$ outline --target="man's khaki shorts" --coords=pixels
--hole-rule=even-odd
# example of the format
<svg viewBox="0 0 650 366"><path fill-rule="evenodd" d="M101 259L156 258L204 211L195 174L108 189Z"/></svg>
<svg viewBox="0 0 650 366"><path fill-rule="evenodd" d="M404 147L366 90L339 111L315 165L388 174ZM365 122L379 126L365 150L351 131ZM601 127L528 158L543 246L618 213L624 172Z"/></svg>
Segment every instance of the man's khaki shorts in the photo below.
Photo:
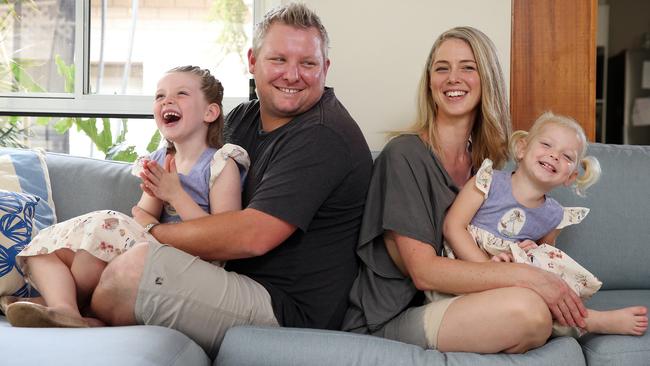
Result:
<svg viewBox="0 0 650 366"><path fill-rule="evenodd" d="M140 324L163 326L178 330L188 336L200 345L210 357L214 358L227 330L238 325L253 325L278 326L272 307L270 295L264 287L249 277L226 271L222 268L169 246L156 243L149 243L149 249L138 291L135 307L136 321Z"/></svg>

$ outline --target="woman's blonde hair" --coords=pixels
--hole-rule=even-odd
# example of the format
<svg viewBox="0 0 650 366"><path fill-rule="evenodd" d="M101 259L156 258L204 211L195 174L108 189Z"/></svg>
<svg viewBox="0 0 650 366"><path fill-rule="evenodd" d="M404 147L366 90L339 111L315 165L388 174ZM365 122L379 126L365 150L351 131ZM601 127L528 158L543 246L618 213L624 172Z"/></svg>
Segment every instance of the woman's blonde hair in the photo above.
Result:
<svg viewBox="0 0 650 366"><path fill-rule="evenodd" d="M430 87L431 71L436 52L444 41L451 39L458 39L467 43L473 52L477 64L481 85L481 103L476 116L471 133L472 145L472 165L477 169L485 158L490 158L498 169L504 164L508 157L508 141L511 130L511 122L504 78L495 47L489 37L475 28L465 26L452 28L439 36L433 44L420 79L418 91L418 105L416 121L407 131L396 134L428 132L428 146L440 157L438 137L435 124L437 109Z"/></svg>
<svg viewBox="0 0 650 366"><path fill-rule="evenodd" d="M571 129L575 132L581 144L581 148L578 152L576 168L582 167L583 174L578 176L574 184L574 191L580 196L584 196L587 189L592 185L598 181L602 172L599 162L595 157L586 155L588 146L586 136L582 127L573 119L567 116L557 115L548 111L538 117L529 131L518 130L513 133L510 139L510 153L518 163L519 162L518 151L522 146L522 142L526 144L536 138L546 125L553 123L559 126Z"/></svg>

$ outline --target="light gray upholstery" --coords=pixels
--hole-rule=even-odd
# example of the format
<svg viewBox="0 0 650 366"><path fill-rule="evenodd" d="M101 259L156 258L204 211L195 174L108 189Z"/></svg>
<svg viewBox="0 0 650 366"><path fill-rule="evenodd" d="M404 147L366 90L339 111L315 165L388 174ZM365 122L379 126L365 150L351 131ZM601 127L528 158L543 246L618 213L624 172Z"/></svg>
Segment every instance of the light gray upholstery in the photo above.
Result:
<svg viewBox="0 0 650 366"><path fill-rule="evenodd" d="M585 359L590 366L607 366L650 365L650 332L640 337L609 335L586 335L579 340L582 346ZM598 310L606 310L636 305L643 305L650 308L650 290L607 290L599 292L586 303L591 308ZM650 277L645 280L650 281Z"/></svg>
<svg viewBox="0 0 650 366"><path fill-rule="evenodd" d="M579 263L596 275L603 283L603 289L650 289L650 146L632 146L592 144L587 153L599 159L603 172L601 180L587 190L586 197L578 197L567 189L558 190L553 196L566 206L584 206L592 210L581 224L564 228L557 241L558 247L565 251Z"/></svg>
<svg viewBox="0 0 650 366"><path fill-rule="evenodd" d="M113 327L81 329L43 328L13 328L3 319L0 323L0 365L8 365L88 366L111 366L124 365L151 366L162 365L175 366L210 365L210 360L200 347L180 332L166 328L149 326Z"/></svg>
<svg viewBox="0 0 650 366"><path fill-rule="evenodd" d="M120 162L80 157L62 154L48 153L46 159L52 187L52 194L55 205L58 221L63 221L76 216L100 209L110 209L122 212L130 215L131 209L138 201L141 194L138 178L130 174L130 164Z"/></svg>
<svg viewBox="0 0 650 366"><path fill-rule="evenodd" d="M599 277L604 283L603 289L587 303L594 308L603 310L635 305L650 307L650 264L650 147L590 144L589 154L596 156L602 165L603 173L601 180L588 190L586 199L579 197L566 188L552 194L566 206L583 206L591 208L591 212L581 224L565 228L558 239L558 246ZM328 364L359 365L425 364L430 365L535 365L581 365L617 365L650 366L650 334L640 337L604 335L588 335L580 339L583 353L576 348L578 343L570 338L554 339L546 346L523 355L487 355L451 353L443 354L433 351L425 351L417 347L367 336L358 336L310 330L284 329L269 329L249 327L231 329L227 334L218 357L219 365L299 365L303 364L322 365ZM274 349L283 351L270 352Z"/></svg>
<svg viewBox="0 0 650 366"><path fill-rule="evenodd" d="M359 365L392 366L405 365L421 366L442 365L466 365L470 366L481 365L491 366L528 365L585 365L580 346L573 338L564 337L552 340L543 347L524 354L512 355L501 354L493 355L482 355L470 353L443 353L433 350L425 350L421 347L376 337L335 331L289 328L268 328L247 326L234 328L227 333L214 366L257 365L275 366L300 365L325 366L329 365L346 366Z"/></svg>
<svg viewBox="0 0 650 366"><path fill-rule="evenodd" d="M469 365L590 365L618 365L633 366L650 365L650 334L639 337L603 335L586 335L578 341L565 337L552 340L545 346L522 355L484 355L464 353L442 353L375 337L339 332L304 329L239 327L229 330L214 365ZM602 180L588 190L586 198L577 197L567 190L561 190L553 195L567 206L585 206L591 208L589 216L579 225L566 228L558 239L558 245L602 280L605 286L588 302L588 306L602 310L640 304L650 307L650 213L650 147L591 144L589 151L601 161L603 172ZM211 362L203 350L182 333L162 327L143 326L90 329L13 329L0 315L0 365L207 365ZM127 164L48 153L47 160L58 219L63 220L98 209L114 209L128 214L139 197L138 179L130 175Z"/></svg>
<svg viewBox="0 0 650 366"><path fill-rule="evenodd" d="M84 329L56 329L14 328L9 325L4 317L0 315L0 365L69 365L73 366L98 365L152 365L187 366L209 365L211 361L204 351L186 336L177 331L161 327L147 326L119 327ZM130 164L58 154L47 154L47 162L58 220L62 221L97 209L113 209L129 214L132 206L137 203L141 193L137 177L130 176Z"/></svg>

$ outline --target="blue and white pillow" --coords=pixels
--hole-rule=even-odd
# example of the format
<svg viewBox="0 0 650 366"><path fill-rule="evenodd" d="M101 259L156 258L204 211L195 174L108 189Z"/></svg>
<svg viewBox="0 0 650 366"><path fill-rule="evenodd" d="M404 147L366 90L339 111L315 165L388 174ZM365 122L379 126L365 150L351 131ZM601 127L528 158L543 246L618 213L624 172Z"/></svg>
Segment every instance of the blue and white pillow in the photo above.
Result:
<svg viewBox="0 0 650 366"><path fill-rule="evenodd" d="M23 274L16 261L16 256L31 240L34 234L33 220L38 203L41 199L31 195L20 193L0 190L0 295L12 295L24 297L29 296L29 287L26 282Z"/></svg>
<svg viewBox="0 0 650 366"><path fill-rule="evenodd" d="M35 225L39 230L57 223L56 222L55 206L53 201L49 175L47 168L45 157L45 153L41 150L34 150L7 148L0 148L0 189L9 191L26 193L38 197L40 200L36 208L35 219Z"/></svg>

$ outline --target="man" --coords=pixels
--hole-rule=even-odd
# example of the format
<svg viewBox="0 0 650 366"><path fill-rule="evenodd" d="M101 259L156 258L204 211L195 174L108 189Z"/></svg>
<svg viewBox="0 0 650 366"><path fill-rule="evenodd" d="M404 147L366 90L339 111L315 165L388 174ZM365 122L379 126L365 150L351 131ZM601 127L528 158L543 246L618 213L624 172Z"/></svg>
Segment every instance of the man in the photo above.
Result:
<svg viewBox="0 0 650 366"><path fill-rule="evenodd" d="M249 152L252 163L243 191L243 209L176 224L154 226L150 232L165 246L151 243L136 246L109 264L93 296L92 309L100 319L111 325L142 324L162 325L180 330L198 342L211 356L215 356L226 330L232 326L247 324L339 329L347 304L347 295L357 271L355 248L372 165L369 149L357 125L335 96L333 90L324 86L330 61L327 57L328 36L317 15L301 4L290 4L268 13L256 29L252 50L248 52L249 70L255 78L259 100L241 104L227 116L226 139L243 147ZM134 216L143 225L155 222L142 211L134 207ZM212 260L228 261L225 270L211 264Z"/></svg>

